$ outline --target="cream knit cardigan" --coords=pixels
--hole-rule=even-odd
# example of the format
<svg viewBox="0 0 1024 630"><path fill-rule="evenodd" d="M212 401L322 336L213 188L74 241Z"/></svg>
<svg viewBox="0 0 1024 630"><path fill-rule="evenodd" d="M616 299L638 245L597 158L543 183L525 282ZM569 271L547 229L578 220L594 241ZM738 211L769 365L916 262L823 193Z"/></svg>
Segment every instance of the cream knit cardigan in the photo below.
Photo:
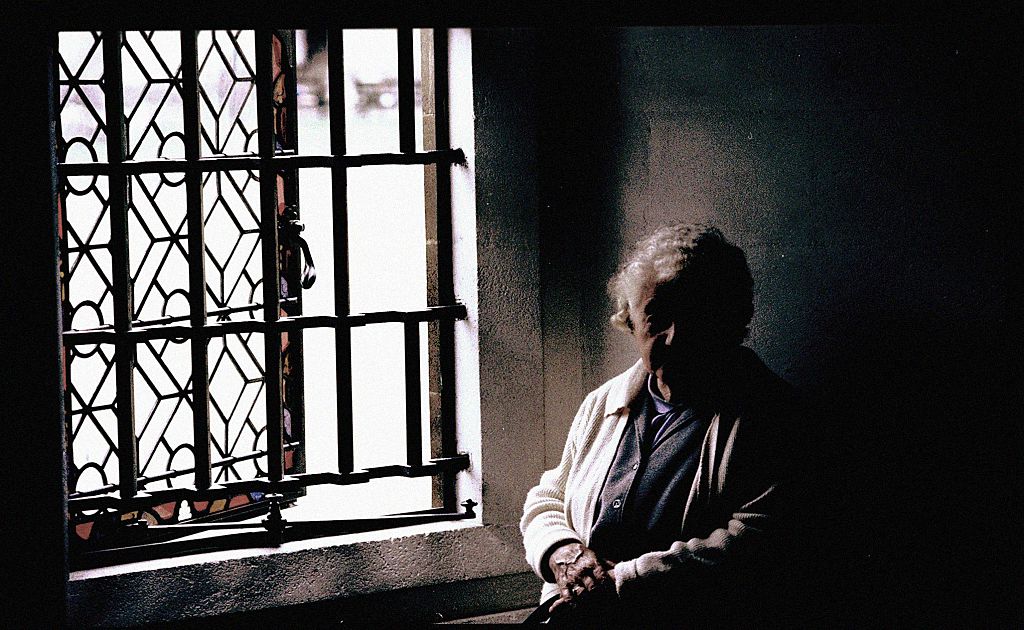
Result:
<svg viewBox="0 0 1024 630"><path fill-rule="evenodd" d="M666 550L652 552L618 563L615 568L615 586L620 597L641 594L645 581L668 577L696 563L706 568L730 565L728 559L743 555L767 525L778 482L757 452L765 449L744 425L757 425L735 414L721 413L714 415L702 443L699 464L680 526L680 538ZM544 579L551 574L541 566L547 551L559 541L574 540L587 544L593 524L595 504L630 413L629 404L636 399L646 381L647 373L640 362L587 395L573 421L559 464L542 475L539 484L528 492L520 525L528 563L545 582L541 595L541 602L558 593L556 585Z"/></svg>

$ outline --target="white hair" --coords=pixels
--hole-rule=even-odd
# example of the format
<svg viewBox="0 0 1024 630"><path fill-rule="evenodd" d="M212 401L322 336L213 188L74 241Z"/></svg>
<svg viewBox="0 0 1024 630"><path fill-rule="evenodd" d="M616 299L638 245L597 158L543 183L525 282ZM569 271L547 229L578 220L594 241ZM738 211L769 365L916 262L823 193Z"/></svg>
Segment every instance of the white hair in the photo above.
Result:
<svg viewBox="0 0 1024 630"><path fill-rule="evenodd" d="M679 286L678 291L699 292L701 300L712 308L725 334L741 342L746 335L752 314L752 281L745 257L739 248L727 242L719 230L709 225L680 223L661 227L635 245L617 272L609 281L608 289L616 310L609 320L616 327L629 332L632 328L628 302L646 289L674 283L685 275L688 279L685 287Z"/></svg>

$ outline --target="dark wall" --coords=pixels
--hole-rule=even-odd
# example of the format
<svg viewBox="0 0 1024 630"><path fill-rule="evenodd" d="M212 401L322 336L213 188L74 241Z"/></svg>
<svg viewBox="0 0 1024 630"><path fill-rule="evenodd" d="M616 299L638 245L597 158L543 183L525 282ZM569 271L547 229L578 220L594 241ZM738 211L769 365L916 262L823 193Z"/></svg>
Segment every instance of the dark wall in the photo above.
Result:
<svg viewBox="0 0 1024 630"><path fill-rule="evenodd" d="M1001 29L948 25L849 25L641 28L552 34L541 49L539 137L547 462L552 465L581 396L635 361L626 338L606 325L611 311L604 287L625 248L663 222L710 221L746 251L755 281L755 315L748 344L775 370L799 388L816 409L801 445L813 474L805 487L808 515L800 551L814 558L814 575L804 584L822 619L860 624L967 623L1009 591L979 587L981 578L1005 568L1008 562L968 541L996 533L984 501L999 491L988 466L1008 454L999 435L1016 432L999 405L1012 386L1006 334L1009 257L1015 242L1006 196L1016 169L1012 98L1019 98L1018 81L1007 69L1012 42Z"/></svg>
<svg viewBox="0 0 1024 630"><path fill-rule="evenodd" d="M49 124L49 53L45 30L36 23L25 25L14 24L7 62L16 76L18 96L5 105L5 116L10 122L5 139L2 168L5 224L0 252L0 290L3 294L0 375L0 405L6 438L4 475L6 501L3 566L16 584L5 599L2 614L28 627L60 627L65 621L65 599L68 568L65 557L67 508L63 493L66 482L66 467L58 447L64 436L60 349L59 290L55 266L57 222L53 209L56 185L50 166L54 157L53 127Z"/></svg>

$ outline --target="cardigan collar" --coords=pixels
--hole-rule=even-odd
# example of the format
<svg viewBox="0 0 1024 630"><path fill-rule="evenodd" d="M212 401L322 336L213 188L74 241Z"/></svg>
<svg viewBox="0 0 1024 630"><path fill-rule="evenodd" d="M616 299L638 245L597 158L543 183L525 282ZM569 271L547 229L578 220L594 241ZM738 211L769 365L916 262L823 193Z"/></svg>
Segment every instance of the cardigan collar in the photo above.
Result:
<svg viewBox="0 0 1024 630"><path fill-rule="evenodd" d="M620 414L624 410L628 410L630 406L639 396L645 390L648 373L639 359L632 367L613 379L605 405L605 416Z"/></svg>
<svg viewBox="0 0 1024 630"><path fill-rule="evenodd" d="M728 377L723 377L721 383L729 387L729 391L720 391L710 402L717 410L729 406L728 402L736 403L742 401L748 393L750 375L757 371L757 366L761 366L762 370L767 370L753 352L744 346L738 346L728 361ZM648 373L639 359L634 365L612 380L605 406L605 416L618 415L624 410L629 411L631 406L646 390Z"/></svg>

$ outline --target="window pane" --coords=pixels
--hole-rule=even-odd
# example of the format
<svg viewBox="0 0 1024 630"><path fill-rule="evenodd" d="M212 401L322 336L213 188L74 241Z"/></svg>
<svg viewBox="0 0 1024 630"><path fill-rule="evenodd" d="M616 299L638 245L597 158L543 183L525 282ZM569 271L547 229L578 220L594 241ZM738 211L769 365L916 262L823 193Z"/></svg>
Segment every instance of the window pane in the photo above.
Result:
<svg viewBox="0 0 1024 630"><path fill-rule="evenodd" d="M138 440L139 478L155 477L169 472L192 469L195 463L191 380L191 341L158 340L143 342L137 346L134 379L134 394L136 414L136 433ZM190 487L194 481L194 473L190 473L146 486L147 491L165 487Z"/></svg>
<svg viewBox="0 0 1024 630"><path fill-rule="evenodd" d="M315 284L308 289L302 289L302 312L307 315L326 314L333 314L335 310L334 299L334 252L331 171L324 168L300 169L297 174L299 201L299 217L304 226L301 236L306 242L316 270ZM301 253L303 267L309 262L303 252ZM306 142L307 135L303 140L303 147L308 146ZM300 249L296 246L295 251L297 256Z"/></svg>
<svg viewBox="0 0 1024 630"><path fill-rule="evenodd" d="M419 352L420 370L420 399L421 407L420 411L422 444L421 455L423 462L428 462L433 456L431 442L433 438L431 415L431 399L432 389L436 392L438 388L431 387L431 376L429 372L429 363L430 341L428 336L429 324L424 322L419 325L419 337L420 345Z"/></svg>
<svg viewBox="0 0 1024 630"><path fill-rule="evenodd" d="M112 271L109 246L110 234L110 222L107 178L103 176L65 178L62 195L63 217L62 225L65 254L62 267L64 292L63 299L71 329L81 330L113 324Z"/></svg>
<svg viewBox="0 0 1024 630"><path fill-rule="evenodd" d="M352 329L352 388L355 465L356 469L384 465L405 463L405 418L403 329L401 324L378 324Z"/></svg>
<svg viewBox="0 0 1024 630"><path fill-rule="evenodd" d="M346 146L348 154L391 152L399 151L398 68L397 30L393 29L345 29L344 34L344 62ZM303 117L319 111L326 123L329 98L328 56L330 44L327 40L325 28L296 31L297 87L300 127L304 126ZM414 118L417 150L423 150L423 138L421 34L430 34L429 30L413 29ZM302 153L326 153L329 149L329 137L325 130L323 150L309 144L317 139L304 132L300 132Z"/></svg>
<svg viewBox="0 0 1024 630"><path fill-rule="evenodd" d="M393 29L345 29L344 36L346 146L348 154L388 152L397 152L399 148L399 126L397 80L398 59L397 54L397 31Z"/></svg>
<svg viewBox="0 0 1024 630"><path fill-rule="evenodd" d="M406 428L403 323L369 325L352 329L352 385L355 468L359 468L406 463ZM422 456L424 461L429 460L429 416L426 328L425 322L422 326L419 352L420 370Z"/></svg>
<svg viewBox="0 0 1024 630"><path fill-rule="evenodd" d="M105 99L102 84L103 72L102 41L98 32L63 32L59 34L58 79L58 103L60 130L58 161L76 163L106 161L106 136L104 123Z"/></svg>
<svg viewBox="0 0 1024 630"><path fill-rule="evenodd" d="M295 115L295 64L294 31L281 30L272 32L271 40L272 52L271 57L272 71L275 153L282 154L296 152L297 146Z"/></svg>
<svg viewBox="0 0 1024 630"><path fill-rule="evenodd" d="M227 335L223 338L211 339L209 346L210 400L210 426L212 442L212 459L214 463L235 458L243 459L214 469L213 476L215 483L253 478L265 472L266 457L254 457L257 453L266 449L266 395L264 377L264 335L256 333Z"/></svg>
<svg viewBox="0 0 1024 630"><path fill-rule="evenodd" d="M134 301L134 317L144 322L169 317L185 317L189 316L187 222L184 177L176 174L147 174L129 178L129 253Z"/></svg>
<svg viewBox="0 0 1024 630"><path fill-rule="evenodd" d="M356 468L405 463L404 349L402 324L377 324L352 329L354 439ZM327 329L311 329L304 332L306 364L319 366L323 369L308 370L305 377L306 391L305 401L307 417L312 420L306 426L308 471L337 471L337 430L335 360L335 332ZM427 445L429 433L428 377L427 368L428 351L426 330L428 325L424 322L421 326L420 361L424 447L423 456L426 462L431 456Z"/></svg>
<svg viewBox="0 0 1024 630"><path fill-rule="evenodd" d="M226 309L247 307L262 303L262 254L260 238L259 182L255 171L229 171L204 174L203 199L205 218L207 305L210 318L214 320Z"/></svg>
<svg viewBox="0 0 1024 630"><path fill-rule="evenodd" d="M402 324L376 324L352 329L353 399L355 468L406 463L405 438L404 347ZM322 367L305 373L307 427L307 471L337 471L337 430L335 358L335 332L327 329L311 329L304 332L305 341L304 354L307 364ZM423 461L430 460L429 440L428 351L427 322L420 325L420 357L423 451Z"/></svg>
<svg viewBox="0 0 1024 630"><path fill-rule="evenodd" d="M258 149L255 78L255 31L198 31L200 114L202 129L201 155L205 156L255 154Z"/></svg>
<svg viewBox="0 0 1024 630"><path fill-rule="evenodd" d="M306 331L281 333L282 359L282 421L285 447L284 454L284 472L289 474L305 472L305 457L303 449L305 445L305 395L306 389L305 380L306 372L304 365L307 344L305 340ZM286 445L297 442L295 446L290 447Z"/></svg>
<svg viewBox="0 0 1024 630"><path fill-rule="evenodd" d="M305 498L286 511L285 517L292 520L370 518L385 515L431 508L431 477L413 478L392 477L372 480L364 484L341 486L322 485L309 487Z"/></svg>
<svg viewBox="0 0 1024 630"><path fill-rule="evenodd" d="M184 158L183 116L181 90L181 50L179 33L168 31L129 31L124 34L121 58L127 152L128 159Z"/></svg>
<svg viewBox="0 0 1024 630"><path fill-rule="evenodd" d="M330 329L309 329L304 332L304 359L306 366L314 368L305 370L304 378L305 390L305 412L307 420L305 428L305 443L306 471L311 472L333 472L338 470L337 421L337 383L335 373L336 358L335 331Z"/></svg>
<svg viewBox="0 0 1024 630"><path fill-rule="evenodd" d="M312 154L329 154L330 142L329 131L326 126L329 106L327 40L326 28L306 30L295 31L297 90L297 102L300 145L301 152ZM313 116L322 119L316 124L323 124L322 130L318 132L312 131L304 117Z"/></svg>
<svg viewBox="0 0 1024 630"><path fill-rule="evenodd" d="M112 345L102 344L90 346L73 346L69 348L67 363L67 390L68 422L71 434L71 469L69 477L69 492L84 492L98 489L117 483L119 478L117 450L117 420L115 414L116 388L114 370L114 349Z"/></svg>
<svg viewBox="0 0 1024 630"><path fill-rule="evenodd" d="M426 306L426 248L423 179L423 166L378 166L349 169L348 184L349 206L349 259L351 312L418 309Z"/></svg>

